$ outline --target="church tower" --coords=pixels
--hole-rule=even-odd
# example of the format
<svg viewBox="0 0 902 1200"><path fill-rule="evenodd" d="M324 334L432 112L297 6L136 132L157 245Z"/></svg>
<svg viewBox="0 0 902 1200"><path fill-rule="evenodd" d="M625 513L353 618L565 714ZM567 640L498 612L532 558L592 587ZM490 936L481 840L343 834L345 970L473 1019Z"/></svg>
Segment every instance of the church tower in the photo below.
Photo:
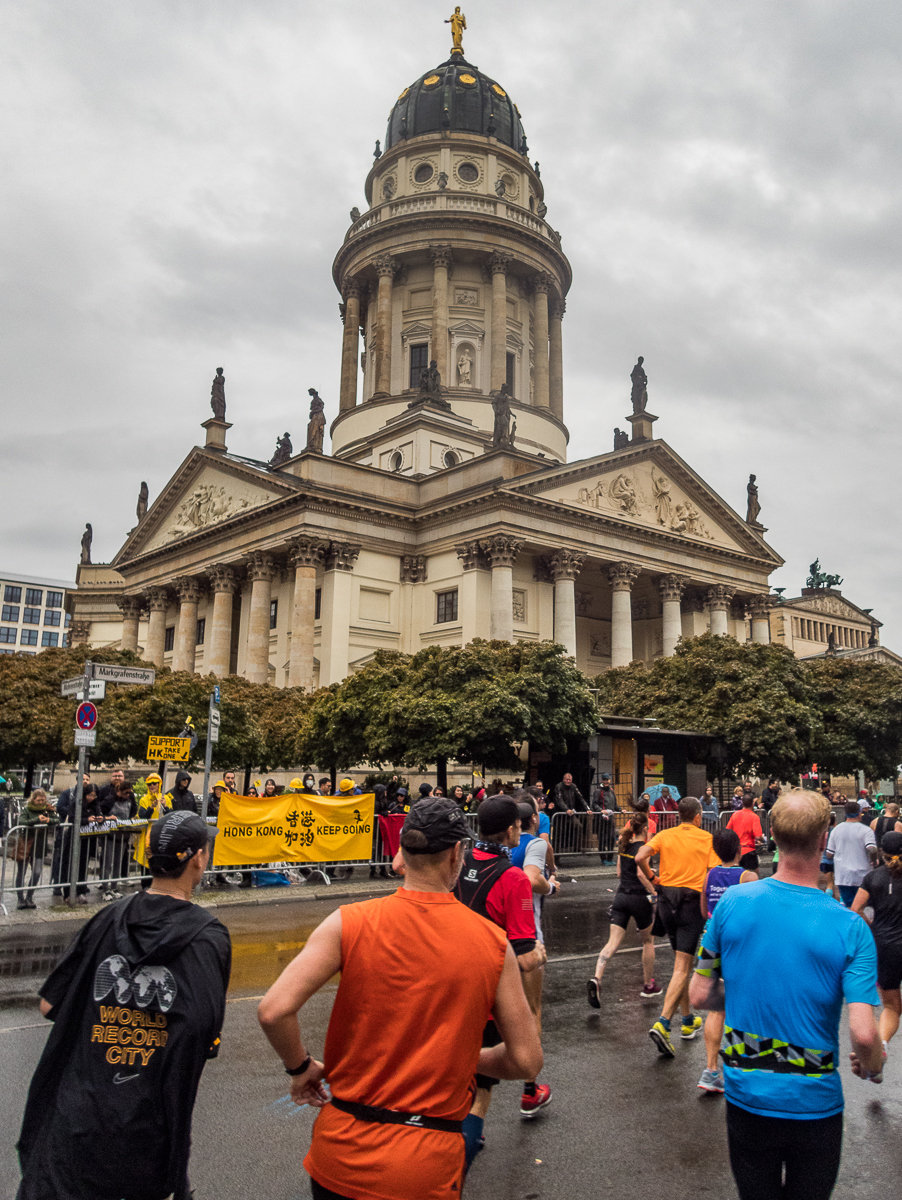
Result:
<svg viewBox="0 0 902 1200"><path fill-rule="evenodd" d="M339 414L331 429L333 455L405 475L424 476L490 451L496 426L491 399L503 390L510 398L512 450L547 461L565 462L568 433L563 421L562 320L572 273L558 235L548 223L539 163L531 164L519 109L504 88L465 58L456 27L451 57L403 89L390 113L383 151L379 145L364 187L369 209L354 218L332 266L344 323Z"/></svg>

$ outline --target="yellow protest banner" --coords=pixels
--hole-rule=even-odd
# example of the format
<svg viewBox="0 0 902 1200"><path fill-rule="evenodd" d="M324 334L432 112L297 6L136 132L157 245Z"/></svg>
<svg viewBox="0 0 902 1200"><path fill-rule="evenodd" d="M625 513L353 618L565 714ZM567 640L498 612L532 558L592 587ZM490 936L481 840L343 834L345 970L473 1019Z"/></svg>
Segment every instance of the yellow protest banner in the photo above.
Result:
<svg viewBox="0 0 902 1200"><path fill-rule="evenodd" d="M290 794L273 797L247 797L223 793L217 821L219 832L214 844L214 866L243 866L282 862L321 862L370 861L372 854L374 822L374 794L347 797L323 797L304 794Z"/></svg>
<svg viewBox="0 0 902 1200"><path fill-rule="evenodd" d="M190 754L191 738L167 737L149 736L146 760L151 761L163 760L168 761L187 761Z"/></svg>

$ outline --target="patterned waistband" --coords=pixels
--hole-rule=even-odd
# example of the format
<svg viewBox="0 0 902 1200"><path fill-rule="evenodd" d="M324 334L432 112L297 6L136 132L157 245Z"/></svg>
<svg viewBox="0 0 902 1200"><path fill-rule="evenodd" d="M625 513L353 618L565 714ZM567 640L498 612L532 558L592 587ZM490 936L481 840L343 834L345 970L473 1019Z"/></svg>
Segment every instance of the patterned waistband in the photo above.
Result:
<svg viewBox="0 0 902 1200"><path fill-rule="evenodd" d="M835 1055L832 1051L820 1051L795 1045L777 1038L764 1038L726 1026L723 1045L720 1054L727 1066L742 1070L759 1070L800 1075L817 1078L836 1071Z"/></svg>

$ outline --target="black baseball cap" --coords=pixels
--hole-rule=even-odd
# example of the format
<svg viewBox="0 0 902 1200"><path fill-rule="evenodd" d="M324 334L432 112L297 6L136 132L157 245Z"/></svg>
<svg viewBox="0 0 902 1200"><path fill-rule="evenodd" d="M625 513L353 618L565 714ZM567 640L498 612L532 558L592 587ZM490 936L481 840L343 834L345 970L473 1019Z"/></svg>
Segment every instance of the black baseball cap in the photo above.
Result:
<svg viewBox="0 0 902 1200"><path fill-rule="evenodd" d="M414 804L407 815L401 834L401 846L409 854L435 854L451 848L459 842L471 836L469 828L458 804L446 798L427 798ZM408 834L417 832L425 836L425 846L421 838L408 838Z"/></svg>
<svg viewBox="0 0 902 1200"><path fill-rule="evenodd" d="M894 831L889 831L883 834L881 841L881 850L889 857L895 858L902 855L902 834Z"/></svg>
<svg viewBox="0 0 902 1200"><path fill-rule="evenodd" d="M216 835L218 831L215 827L210 826L195 813L183 810L168 812L151 826L149 841L149 856L151 860L171 860L173 864L182 863L206 846Z"/></svg>

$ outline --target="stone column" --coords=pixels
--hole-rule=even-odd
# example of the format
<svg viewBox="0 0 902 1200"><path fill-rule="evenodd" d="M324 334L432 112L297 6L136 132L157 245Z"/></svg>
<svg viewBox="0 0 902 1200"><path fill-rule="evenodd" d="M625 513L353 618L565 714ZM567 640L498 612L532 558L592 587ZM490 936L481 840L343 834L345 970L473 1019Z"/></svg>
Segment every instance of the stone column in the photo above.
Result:
<svg viewBox="0 0 902 1200"><path fill-rule="evenodd" d="M544 272L536 275L533 280L534 296L534 402L537 407L549 407L550 400L549 387L549 321L548 294L553 282L550 275Z"/></svg>
<svg viewBox="0 0 902 1200"><path fill-rule="evenodd" d="M513 564L523 544L521 540L502 535L479 541L479 546L488 560L492 571L491 586L491 638L495 640L513 641L513 619L512 602Z"/></svg>
<svg viewBox="0 0 902 1200"><path fill-rule="evenodd" d="M581 568L584 556L562 548L548 557L547 562L548 571L554 582L554 640L565 647L567 654L575 658L577 653L576 630L575 579Z"/></svg>
<svg viewBox="0 0 902 1200"><path fill-rule="evenodd" d="M272 584L277 572L272 556L264 552L256 552L251 555L247 570L248 578L252 581L245 661L245 676L250 682L267 683L269 678L270 611Z"/></svg>
<svg viewBox="0 0 902 1200"><path fill-rule="evenodd" d="M198 604L202 590L200 580L190 577L181 577L173 581L180 604L179 614L172 665L173 671L183 671L194 673L195 665Z"/></svg>
<svg viewBox="0 0 902 1200"><path fill-rule="evenodd" d="M353 586L352 572L354 563L359 554L360 546L332 541L326 555L322 600L322 628L320 654L320 685L340 682L348 675L349 655L349 632Z"/></svg>
<svg viewBox="0 0 902 1200"><path fill-rule="evenodd" d="M663 610L663 656L668 657L673 655L682 632L681 603L682 594L686 586L686 580L678 575L663 575L659 581L659 587Z"/></svg>
<svg viewBox="0 0 902 1200"><path fill-rule="evenodd" d="M290 550L289 560L295 568L295 580L291 632L288 686L312 689L314 681L314 630L316 581L317 567L323 563L325 553L329 546L328 541L307 537L299 537L289 542Z"/></svg>
<svg viewBox="0 0 902 1200"><path fill-rule="evenodd" d="M397 260L387 255L376 259L373 264L378 276L378 288L376 318L375 377L374 398L388 397L391 393L392 312L392 300L393 278L398 266Z"/></svg>
<svg viewBox="0 0 902 1200"><path fill-rule="evenodd" d="M565 300L555 298L549 302L549 394L551 414L563 421L563 375L562 352L562 321L566 307Z"/></svg>
<svg viewBox="0 0 902 1200"><path fill-rule="evenodd" d="M118 599L117 604L123 615L123 630L121 642L121 649L137 652L140 614L142 609L142 598L135 596L126 596Z"/></svg>
<svg viewBox="0 0 902 1200"><path fill-rule="evenodd" d="M771 605L770 596L757 596L752 599L750 607L751 611L751 639L753 643L764 644L770 644L770 629L769 612Z"/></svg>
<svg viewBox="0 0 902 1200"><path fill-rule="evenodd" d="M709 612L709 631L715 635L727 635L729 631L728 624L728 612L733 593L725 586L719 585L707 590L707 604Z"/></svg>
<svg viewBox="0 0 902 1200"><path fill-rule="evenodd" d="M633 657L631 590L640 570L631 564L621 562L609 566L608 574L612 590L611 667L628 666Z"/></svg>
<svg viewBox="0 0 902 1200"><path fill-rule="evenodd" d="M229 676L230 670L232 634L233 597L238 584L235 568L229 565L217 564L211 568L210 575L213 592L213 604L210 628L206 631L208 644L205 656L205 673L213 674L220 677Z"/></svg>
<svg viewBox="0 0 902 1200"><path fill-rule="evenodd" d="M491 356L490 391L498 391L506 380L507 326L507 291L506 276L511 256L499 251L492 253L489 263L492 279Z"/></svg>
<svg viewBox="0 0 902 1200"><path fill-rule="evenodd" d="M147 639L144 654L144 659L162 668L164 661L164 655L166 620L166 615L169 605L169 594L167 589L163 587L153 587L148 590L147 597L149 612L149 623Z"/></svg>
<svg viewBox="0 0 902 1200"><path fill-rule="evenodd" d="M452 256L451 248L446 246L429 247L434 269L432 319L432 356L435 360L444 386L455 386L457 381L451 378L449 364L449 337L448 333L449 315L448 282Z"/></svg>
<svg viewBox="0 0 902 1200"><path fill-rule="evenodd" d="M355 407L357 388L360 317L360 300L362 286L357 279L346 279L343 284L342 292L344 297L343 316L344 329L343 333L339 412Z"/></svg>

